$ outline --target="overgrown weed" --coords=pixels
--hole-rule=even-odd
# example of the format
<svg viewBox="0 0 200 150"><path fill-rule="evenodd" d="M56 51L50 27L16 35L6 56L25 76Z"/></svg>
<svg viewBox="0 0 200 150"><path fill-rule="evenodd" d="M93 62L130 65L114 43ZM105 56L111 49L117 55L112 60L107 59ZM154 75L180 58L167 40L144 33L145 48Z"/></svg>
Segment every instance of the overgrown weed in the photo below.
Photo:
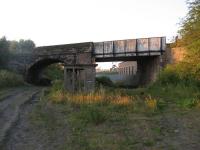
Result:
<svg viewBox="0 0 200 150"><path fill-rule="evenodd" d="M0 88L4 88L11 87L21 86L25 84L24 83L22 76L12 72L5 70L0 70Z"/></svg>
<svg viewBox="0 0 200 150"><path fill-rule="evenodd" d="M157 99L153 98L149 95L149 97L148 95L145 99L145 103L148 109L149 108L150 110L154 110L153 111L157 109Z"/></svg>

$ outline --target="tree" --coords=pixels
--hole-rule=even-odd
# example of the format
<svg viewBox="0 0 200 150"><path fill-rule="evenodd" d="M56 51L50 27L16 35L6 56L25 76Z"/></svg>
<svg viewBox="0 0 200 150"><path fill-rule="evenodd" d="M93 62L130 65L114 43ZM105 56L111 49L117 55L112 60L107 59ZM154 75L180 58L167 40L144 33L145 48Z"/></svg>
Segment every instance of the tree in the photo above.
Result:
<svg viewBox="0 0 200 150"><path fill-rule="evenodd" d="M23 39L19 40L19 42L17 41L10 41L9 44L10 42L9 46L10 44L9 48L9 51L14 54L25 53L31 53L35 47L35 43L31 40L26 40Z"/></svg>
<svg viewBox="0 0 200 150"><path fill-rule="evenodd" d="M184 73L188 75L189 74L200 80L200 0L192 0L188 1L189 7L189 11L182 23L182 26L179 32L182 37L182 45L186 47L187 49L187 54L184 60L180 65L181 72L184 74Z"/></svg>
<svg viewBox="0 0 200 150"><path fill-rule="evenodd" d="M19 44L19 51L22 53L28 53L32 52L32 51L35 47L35 43L31 40L25 40L21 39L18 44Z"/></svg>
<svg viewBox="0 0 200 150"><path fill-rule="evenodd" d="M2 37L0 40L0 68L3 68L7 61L8 61L9 57L9 43L6 38L7 37Z"/></svg>
<svg viewBox="0 0 200 150"><path fill-rule="evenodd" d="M0 69L2 68L6 68L6 64L8 61L10 56L10 58L12 58L11 55L13 56L16 54L27 53L31 53L35 47L35 45L33 41L31 40L25 40L21 39L18 43L18 41L8 41L5 36L1 38L0 39ZM13 53L14 55L12 55Z"/></svg>
<svg viewBox="0 0 200 150"><path fill-rule="evenodd" d="M183 38L183 44L187 46L189 46L189 48L192 48L194 46L195 50L196 48L195 44L200 44L199 42L200 38L200 0L191 0L193 1L188 1L189 7L189 11L187 15L183 21L182 23L182 27L180 31L180 33ZM198 48L200 47L196 47ZM196 49L198 50L200 49Z"/></svg>
<svg viewBox="0 0 200 150"><path fill-rule="evenodd" d="M18 48L19 50L19 45L17 41L10 41L9 44L9 50L12 54L19 53Z"/></svg>

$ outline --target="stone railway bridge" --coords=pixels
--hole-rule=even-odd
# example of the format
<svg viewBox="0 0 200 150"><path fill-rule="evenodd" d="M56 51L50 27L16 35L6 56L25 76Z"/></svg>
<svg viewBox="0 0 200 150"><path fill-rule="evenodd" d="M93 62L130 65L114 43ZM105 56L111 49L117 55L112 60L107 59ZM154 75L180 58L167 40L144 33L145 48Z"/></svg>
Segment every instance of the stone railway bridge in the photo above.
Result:
<svg viewBox="0 0 200 150"><path fill-rule="evenodd" d="M166 48L166 37L155 37L153 38L131 39L127 40L123 40L100 42L94 43L92 42L51 46L38 47L30 54L25 54L13 59L9 65L13 69L20 72L24 75L26 81L32 84L40 84L42 76L42 71L48 66L54 63L64 63L64 83L66 90L73 91L90 91L94 89L95 81L95 72L96 62L123 61L137 61L138 67L137 73L139 77L138 85L146 85L155 80L160 68L161 55L162 55Z"/></svg>

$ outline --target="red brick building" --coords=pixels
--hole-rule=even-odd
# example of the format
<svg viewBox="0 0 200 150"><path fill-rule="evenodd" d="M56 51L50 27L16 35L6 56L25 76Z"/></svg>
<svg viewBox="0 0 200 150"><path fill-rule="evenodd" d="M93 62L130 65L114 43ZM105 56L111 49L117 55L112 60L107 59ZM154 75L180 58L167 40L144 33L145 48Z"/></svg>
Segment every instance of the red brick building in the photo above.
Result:
<svg viewBox="0 0 200 150"><path fill-rule="evenodd" d="M137 62L135 61L128 61L126 62L122 62L118 64L118 71L120 75L135 75L137 71Z"/></svg>

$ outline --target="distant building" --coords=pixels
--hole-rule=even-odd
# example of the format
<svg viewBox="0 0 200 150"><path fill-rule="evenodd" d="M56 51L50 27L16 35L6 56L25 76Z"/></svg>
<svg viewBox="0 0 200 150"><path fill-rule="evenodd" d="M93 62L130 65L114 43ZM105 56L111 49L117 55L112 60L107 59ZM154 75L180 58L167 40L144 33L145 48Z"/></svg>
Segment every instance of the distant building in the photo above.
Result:
<svg viewBox="0 0 200 150"><path fill-rule="evenodd" d="M96 68L96 73L106 72L110 72L110 69L108 69Z"/></svg>
<svg viewBox="0 0 200 150"><path fill-rule="evenodd" d="M96 68L96 72L101 72L103 70L100 68Z"/></svg>
<svg viewBox="0 0 200 150"><path fill-rule="evenodd" d="M116 65L114 64L113 64L111 69L110 67L110 72L118 72L118 69Z"/></svg>
<svg viewBox="0 0 200 150"><path fill-rule="evenodd" d="M123 62L118 64L118 71L120 75L135 75L137 71L137 62L135 61L126 61L128 62Z"/></svg>

